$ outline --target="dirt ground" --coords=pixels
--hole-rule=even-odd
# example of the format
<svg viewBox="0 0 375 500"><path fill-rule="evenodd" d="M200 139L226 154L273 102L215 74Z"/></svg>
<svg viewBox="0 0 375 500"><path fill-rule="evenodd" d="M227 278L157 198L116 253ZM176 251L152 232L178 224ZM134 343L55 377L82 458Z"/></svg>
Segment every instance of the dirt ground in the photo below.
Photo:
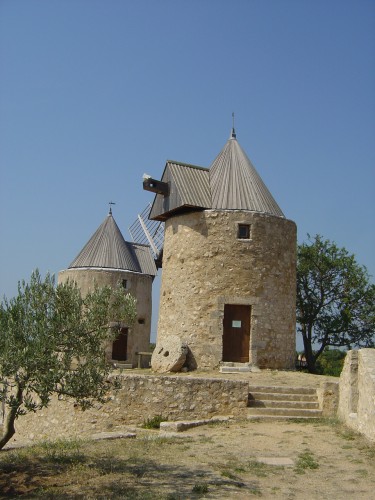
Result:
<svg viewBox="0 0 375 500"><path fill-rule="evenodd" d="M250 499L257 496L266 499L373 499L375 487L375 448L368 445L363 438L347 430L334 421L321 420L315 421L262 422L244 420L193 428L177 435L161 436L158 430L136 430L138 436L134 439L94 442L74 442L44 443L36 447L11 450L0 452L0 498L14 498L20 496L27 498L111 498L176 500L201 498L214 499Z"/></svg>
<svg viewBox="0 0 375 500"><path fill-rule="evenodd" d="M258 497L265 499L305 499L310 500L375 499L375 446L370 444L362 437L347 429L333 419L277 421L254 421L243 419L192 428L182 433L162 435L158 430L131 429L137 436L133 439L122 439L93 442L79 441L48 443L0 452L0 498L63 498L96 499L119 498L139 500L177 500L198 498L236 500ZM267 372L236 375L248 379L253 384L272 385L317 386L323 378L302 373L271 371ZM182 376L202 376L196 372ZM221 375L205 373L208 377Z"/></svg>

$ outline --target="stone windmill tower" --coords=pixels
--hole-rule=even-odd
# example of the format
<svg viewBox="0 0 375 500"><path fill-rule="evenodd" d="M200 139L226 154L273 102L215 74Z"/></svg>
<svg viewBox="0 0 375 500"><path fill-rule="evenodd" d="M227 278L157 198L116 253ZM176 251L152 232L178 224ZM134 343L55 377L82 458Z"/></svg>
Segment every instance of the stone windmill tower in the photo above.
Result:
<svg viewBox="0 0 375 500"><path fill-rule="evenodd" d="M176 335L189 346L188 368L214 368L224 362L252 364L261 368L290 369L294 367L295 349L296 227L295 223L286 218L238 142L233 128L229 139L209 169L168 160L160 182L145 175L143 188L156 193L149 219L165 221L161 292L157 342L161 344L171 335Z"/></svg>
<svg viewBox="0 0 375 500"><path fill-rule="evenodd" d="M133 325L123 325L120 335L112 344L107 347L107 356L110 361L125 362L136 367L137 359L137 352L148 351L150 338L152 301L152 283L156 273L155 262L149 246L125 241L114 219L110 208L109 214L74 260L66 270L59 272L58 283L66 282L69 278L77 283L83 296L96 285L100 286L109 285L114 287L120 281L126 293L131 293L137 300L137 319Z"/></svg>

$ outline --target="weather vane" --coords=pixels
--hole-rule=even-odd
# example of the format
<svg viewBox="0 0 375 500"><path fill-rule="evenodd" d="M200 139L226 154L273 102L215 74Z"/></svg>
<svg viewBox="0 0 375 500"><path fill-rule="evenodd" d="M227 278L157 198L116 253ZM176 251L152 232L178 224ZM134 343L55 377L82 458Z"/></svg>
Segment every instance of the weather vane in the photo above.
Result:
<svg viewBox="0 0 375 500"><path fill-rule="evenodd" d="M112 215L112 207L110 206L117 204L114 202L110 201L109 203L110 207L109 214Z"/></svg>
<svg viewBox="0 0 375 500"><path fill-rule="evenodd" d="M232 127L231 138L236 138L235 127L235 114L236 113L232 112Z"/></svg>

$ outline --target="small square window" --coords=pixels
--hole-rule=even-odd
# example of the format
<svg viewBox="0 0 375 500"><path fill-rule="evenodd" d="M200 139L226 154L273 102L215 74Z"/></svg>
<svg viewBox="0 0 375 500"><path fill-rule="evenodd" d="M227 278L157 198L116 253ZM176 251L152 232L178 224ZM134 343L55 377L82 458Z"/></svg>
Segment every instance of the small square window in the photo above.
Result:
<svg viewBox="0 0 375 500"><path fill-rule="evenodd" d="M125 289L129 288L128 287L128 280L124 279L122 281L122 287Z"/></svg>
<svg viewBox="0 0 375 500"><path fill-rule="evenodd" d="M250 239L250 228L251 228L250 224L238 224L238 239Z"/></svg>

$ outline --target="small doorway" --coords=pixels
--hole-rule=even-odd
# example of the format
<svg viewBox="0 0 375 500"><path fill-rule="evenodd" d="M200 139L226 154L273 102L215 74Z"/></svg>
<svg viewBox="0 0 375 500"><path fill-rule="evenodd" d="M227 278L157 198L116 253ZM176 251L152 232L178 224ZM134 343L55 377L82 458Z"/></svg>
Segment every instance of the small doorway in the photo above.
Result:
<svg viewBox="0 0 375 500"><path fill-rule="evenodd" d="M114 341L112 347L112 359L118 361L126 361L127 359L127 352L128 332L128 328L121 328L118 336Z"/></svg>
<svg viewBox="0 0 375 500"><path fill-rule="evenodd" d="M251 310L251 305L243 305L225 304L224 307L223 332L223 361L230 362L237 362L244 363L249 362L250 326Z"/></svg>

